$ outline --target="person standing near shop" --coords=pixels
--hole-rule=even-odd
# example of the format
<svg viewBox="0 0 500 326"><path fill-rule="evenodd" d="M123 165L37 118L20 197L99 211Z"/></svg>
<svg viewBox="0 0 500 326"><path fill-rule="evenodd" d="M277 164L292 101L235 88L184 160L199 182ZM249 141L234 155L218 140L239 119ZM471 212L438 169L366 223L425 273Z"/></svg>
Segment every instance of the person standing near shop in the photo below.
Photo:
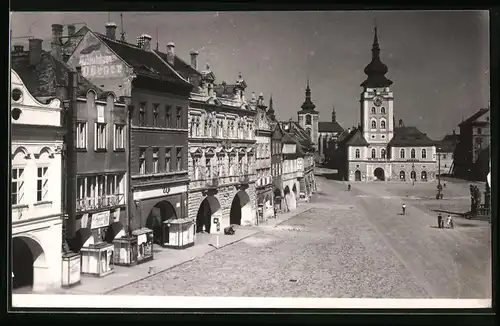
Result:
<svg viewBox="0 0 500 326"><path fill-rule="evenodd" d="M441 213L439 213L437 218L438 220L438 228L442 228L443 226L443 219Z"/></svg>
<svg viewBox="0 0 500 326"><path fill-rule="evenodd" d="M406 211L406 205L407 204L403 203L402 208L402 215L405 215Z"/></svg>

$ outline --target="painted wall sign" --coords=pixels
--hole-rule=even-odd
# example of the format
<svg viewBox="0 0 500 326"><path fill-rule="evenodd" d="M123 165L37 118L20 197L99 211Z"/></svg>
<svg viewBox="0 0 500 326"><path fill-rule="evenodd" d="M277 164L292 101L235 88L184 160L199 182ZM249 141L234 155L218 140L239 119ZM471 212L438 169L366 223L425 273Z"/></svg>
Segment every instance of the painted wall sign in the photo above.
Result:
<svg viewBox="0 0 500 326"><path fill-rule="evenodd" d="M84 37L68 61L68 64L73 67L81 66L81 71L83 76L89 79L98 78L125 77L125 67L122 61L110 51L108 47L92 34L89 31Z"/></svg>
<svg viewBox="0 0 500 326"><path fill-rule="evenodd" d="M103 211L105 212L100 212L93 214L92 213L91 229L94 229L104 227L109 225L110 211Z"/></svg>
<svg viewBox="0 0 500 326"><path fill-rule="evenodd" d="M166 190L164 189L169 189L171 190L167 193L170 195L177 194L185 192L187 192L187 186L185 185L180 185L182 186L177 186L169 188L157 188L159 189L145 190L135 191L133 194L133 199L135 200L139 200L151 198L159 197L167 195L164 191Z"/></svg>

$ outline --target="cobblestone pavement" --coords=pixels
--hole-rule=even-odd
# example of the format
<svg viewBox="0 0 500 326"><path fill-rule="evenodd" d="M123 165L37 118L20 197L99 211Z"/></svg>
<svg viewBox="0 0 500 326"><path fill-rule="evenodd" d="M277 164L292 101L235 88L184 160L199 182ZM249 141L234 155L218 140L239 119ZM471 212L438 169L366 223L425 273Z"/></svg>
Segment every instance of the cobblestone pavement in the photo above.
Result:
<svg viewBox="0 0 500 326"><path fill-rule="evenodd" d="M276 227L261 227L260 233L232 245L210 253L203 257L112 292L111 294L207 296L263 296L286 297L393 298L424 298L429 297L425 282L421 282L410 272L384 240L370 225L361 211L356 208L356 202L351 193L345 191L344 186L318 178L320 191L312 201L315 207L299 215Z"/></svg>
<svg viewBox="0 0 500 326"><path fill-rule="evenodd" d="M434 298L491 298L491 224L485 221L466 220L456 215L454 229L437 229L437 213L431 209L439 209L457 212L467 211L469 203L467 183L457 184L447 183L448 199L435 201L435 183L408 185L384 183L372 183L370 184L353 184L353 194L358 199L359 207L364 208L368 220L383 237L417 278L427 283L427 289ZM407 205L407 212L405 216L400 215L402 202Z"/></svg>

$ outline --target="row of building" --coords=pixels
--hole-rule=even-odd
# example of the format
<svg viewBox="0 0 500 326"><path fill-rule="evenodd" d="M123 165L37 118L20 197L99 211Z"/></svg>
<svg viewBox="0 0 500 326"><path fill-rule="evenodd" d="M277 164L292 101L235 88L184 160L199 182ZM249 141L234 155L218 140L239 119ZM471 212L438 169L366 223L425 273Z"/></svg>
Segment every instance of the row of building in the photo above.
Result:
<svg viewBox="0 0 500 326"><path fill-rule="evenodd" d="M241 74L234 84L217 83L215 74L208 65L203 69L198 69L197 52L190 52L190 64L175 54L175 44L169 43L164 52L151 47L151 37L144 34L133 44L116 37L116 23L107 23L105 33L97 33L84 26L77 31L73 24L68 26L66 35L62 25L52 24L51 51L43 51L41 39L29 38L29 49L16 45L11 53L11 100L12 158L11 191L13 263L12 267L14 288L30 286L35 290L78 284L81 274L104 276L112 272L115 264L130 266L153 258L153 245L179 249L193 245L199 233L222 233L229 225L257 225L283 211L295 210L300 200L308 200L316 188L313 171L316 146L306 120L307 112L299 111L299 121L277 122L272 97L267 106L263 94L246 96L247 85ZM308 85L305 103L311 103L311 93Z"/></svg>
<svg viewBox="0 0 500 326"><path fill-rule="evenodd" d="M375 26L371 62L363 69L368 78L361 83L362 91L360 95L360 121L358 125L346 130L339 128L339 132L333 133L327 142L326 155L327 164L338 170L338 179L353 181L376 181L425 182L434 180L438 175L449 174L468 179L485 180L489 170L489 109L482 109L459 125L461 135L447 135L440 141L434 141L414 126L406 126L401 118L396 125L394 105L394 94L391 88L393 82L385 76L389 69L381 60L377 30Z"/></svg>

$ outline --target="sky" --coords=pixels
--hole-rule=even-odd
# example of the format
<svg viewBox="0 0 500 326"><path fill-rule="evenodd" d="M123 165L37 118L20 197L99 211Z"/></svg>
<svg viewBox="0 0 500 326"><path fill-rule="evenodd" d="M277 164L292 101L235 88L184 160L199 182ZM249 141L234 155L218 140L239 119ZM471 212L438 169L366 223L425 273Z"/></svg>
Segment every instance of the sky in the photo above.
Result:
<svg viewBox="0 0 500 326"><path fill-rule="evenodd" d="M219 82L235 83L240 71L248 86L246 95L249 99L252 92L264 94L267 102L271 93L278 118L282 120L297 119L297 112L304 101L306 82L309 76L313 100L320 115L320 121L331 121L331 112L335 105L337 120L345 129L359 123L361 83L365 78L364 68L370 61L375 21L377 25L382 61L390 68L387 77L393 81L395 119L404 119L405 124L415 126L434 139L439 139L454 129L459 133L458 123L489 104L489 17L487 11L330 11L240 12L123 12L126 40L134 44L139 34L146 33L153 37L152 45L158 41L160 50L166 50L167 42L175 42L175 53L189 63L189 50L199 50L198 67L203 70L207 62ZM11 27L14 44L21 44L27 40L15 37L31 36L43 39L45 48L50 48L51 24L85 23L91 30L104 33L108 16L120 26L120 13L94 12L25 12L11 14Z"/></svg>

